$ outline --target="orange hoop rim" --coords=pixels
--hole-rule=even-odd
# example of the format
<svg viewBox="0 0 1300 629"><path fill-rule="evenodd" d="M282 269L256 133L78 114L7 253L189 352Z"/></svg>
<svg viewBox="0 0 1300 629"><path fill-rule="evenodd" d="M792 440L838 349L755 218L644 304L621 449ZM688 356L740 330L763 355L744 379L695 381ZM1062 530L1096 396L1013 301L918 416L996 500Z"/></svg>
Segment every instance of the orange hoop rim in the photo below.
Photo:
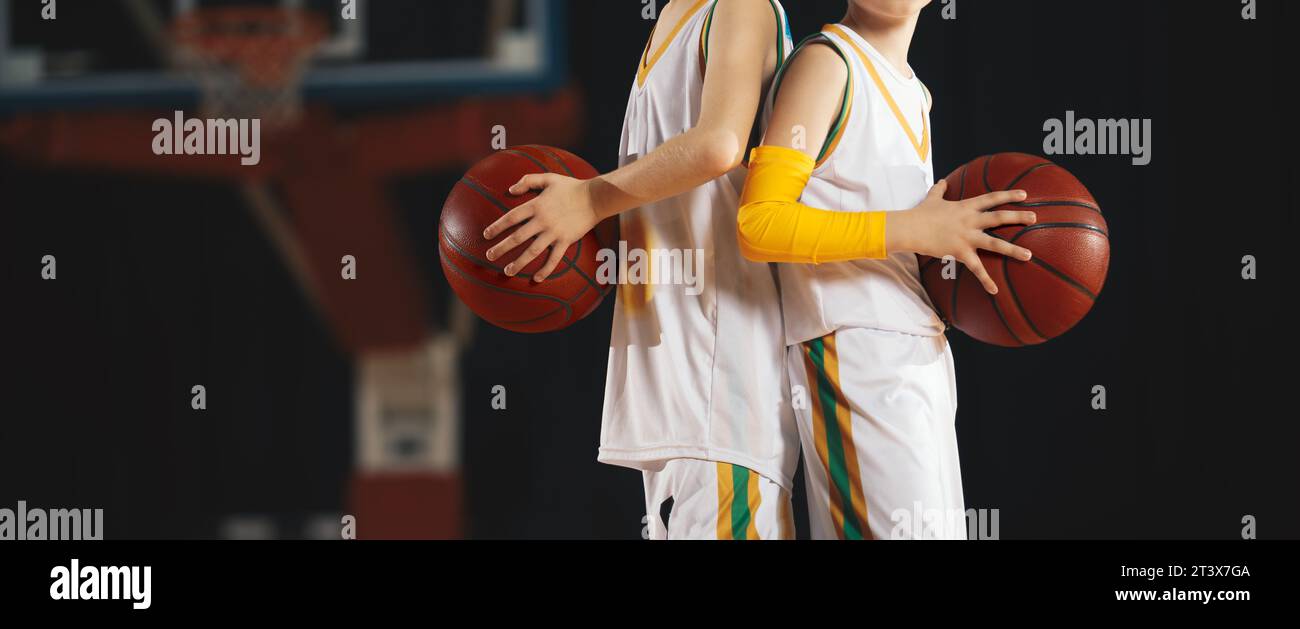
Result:
<svg viewBox="0 0 1300 629"><path fill-rule="evenodd" d="M215 7L190 11L177 17L171 25L170 32L173 41L180 47L206 55L217 60L270 70L282 66L285 61L304 56L326 39L325 21L318 15L301 9L269 7Z"/></svg>

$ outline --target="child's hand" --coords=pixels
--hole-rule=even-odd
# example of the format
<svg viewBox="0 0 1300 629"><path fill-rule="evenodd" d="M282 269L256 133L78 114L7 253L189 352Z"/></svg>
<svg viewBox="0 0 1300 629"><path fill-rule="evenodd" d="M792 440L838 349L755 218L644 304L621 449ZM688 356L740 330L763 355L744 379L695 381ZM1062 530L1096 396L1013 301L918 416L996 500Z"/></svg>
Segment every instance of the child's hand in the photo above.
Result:
<svg viewBox="0 0 1300 629"><path fill-rule="evenodd" d="M1026 192L1022 190L998 191L956 202L944 200L947 181L939 180L922 202L910 210L886 213L887 250L911 251L936 258L950 256L966 265L991 295L999 291L981 263L977 250L982 249L1024 261L1030 260L1032 254L1029 250L988 234L985 230L1007 225L1031 225L1037 221L1034 212L1002 210L989 212L990 208L1025 200Z"/></svg>
<svg viewBox="0 0 1300 629"><path fill-rule="evenodd" d="M546 262L533 277L539 283L549 276L558 265L569 246L583 237L599 222L587 181L554 174L529 174L509 189L510 194L519 195L531 190L542 190L538 197L513 209L484 230L484 238L490 240L515 225L522 223L511 235L487 251L487 257L491 262L530 239L532 243L520 256L505 266L505 275L514 276L550 246L551 252Z"/></svg>

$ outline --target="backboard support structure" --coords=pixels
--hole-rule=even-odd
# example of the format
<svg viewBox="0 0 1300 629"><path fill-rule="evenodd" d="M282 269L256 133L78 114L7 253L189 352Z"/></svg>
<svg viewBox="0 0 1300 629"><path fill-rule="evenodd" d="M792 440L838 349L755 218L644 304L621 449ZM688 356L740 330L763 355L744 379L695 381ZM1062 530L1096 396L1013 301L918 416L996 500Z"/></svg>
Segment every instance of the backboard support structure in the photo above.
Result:
<svg viewBox="0 0 1300 629"><path fill-rule="evenodd" d="M314 57L302 85L304 102L348 106L433 101L472 93L478 95L543 92L560 87L565 83L564 0L489 0L466 3L430 2L426 0L355 0L355 19L344 18L344 4L338 0L62 0L54 20L42 18L42 0L0 0L0 113L50 110L145 106L185 106L198 101L198 87L184 71L158 54L148 38L160 36L138 18L141 12L161 17L162 26L184 11L221 6L285 6L319 13L330 27L329 36ZM146 11L132 11L132 3L147 7Z"/></svg>

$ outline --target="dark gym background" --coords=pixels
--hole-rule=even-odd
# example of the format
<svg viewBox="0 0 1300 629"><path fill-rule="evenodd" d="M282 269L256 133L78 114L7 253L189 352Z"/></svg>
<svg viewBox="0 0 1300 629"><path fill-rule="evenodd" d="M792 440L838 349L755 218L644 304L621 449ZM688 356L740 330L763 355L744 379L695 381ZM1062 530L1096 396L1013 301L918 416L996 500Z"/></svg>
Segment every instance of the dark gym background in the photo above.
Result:
<svg viewBox="0 0 1300 629"><path fill-rule="evenodd" d="M1072 332L1043 346L1014 350L986 347L951 332L959 371L959 431L967 507L1000 509L1001 538L1239 538L1243 515L1256 516L1260 538L1300 538L1293 365L1287 292L1295 285L1288 241L1295 230L1295 28L1300 25L1293 2L1260 1L1257 21L1241 20L1241 2L958 0L958 20L940 20L938 1L925 10L910 61L932 92L936 176L978 155L1001 151L1042 152L1043 122L1073 109L1082 118L1152 118L1152 163L1140 168L1122 156L1054 156L1090 187L1110 223L1113 254L1107 286L1093 312ZM352 453L352 367L298 297L290 278L229 187L155 178L44 170L0 154L0 267L4 373L0 381L0 505L104 507L107 538L210 538L228 513L272 513L289 531L312 512L341 512ZM640 538L643 509L639 472L595 463L612 299L590 318L561 333L528 337L481 326L464 360L464 455L466 533L475 538ZM613 168L628 88L650 27L633 0L577 0L568 3L569 82L583 90L587 122L584 139L574 149L602 170ZM433 249L438 210L456 172L398 183L412 241L438 291L434 311L442 313L449 298ZM786 0L797 40L843 15L843 0ZM189 387L199 381L220 392L199 418L189 412ZM38 261L57 249L61 282L41 282ZM510 408L492 411L490 388L506 385ZM1244 255L1258 259L1259 280L1240 279ZM1108 409L1090 408L1094 385L1107 387Z"/></svg>

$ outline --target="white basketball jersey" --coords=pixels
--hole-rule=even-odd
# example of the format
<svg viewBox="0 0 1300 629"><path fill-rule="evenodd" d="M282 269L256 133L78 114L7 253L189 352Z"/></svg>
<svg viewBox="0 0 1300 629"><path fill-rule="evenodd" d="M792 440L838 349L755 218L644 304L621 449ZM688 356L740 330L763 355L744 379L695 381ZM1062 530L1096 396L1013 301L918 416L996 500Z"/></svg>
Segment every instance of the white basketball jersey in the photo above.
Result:
<svg viewBox="0 0 1300 629"><path fill-rule="evenodd" d="M923 199L934 182L929 135L929 95L917 77L906 78L862 37L843 25L828 25L819 37L834 47L849 65L849 83L840 117L801 197L803 205L840 211L905 210L913 207ZM942 334L945 327L936 314L920 282L916 256L912 253L895 253L882 260L861 260L820 264L779 264L787 344L792 345L818 338L844 327L871 328L925 336Z"/></svg>
<svg viewBox="0 0 1300 629"><path fill-rule="evenodd" d="M729 463L751 469L789 488L797 459L798 437L787 402L782 321L774 268L742 258L737 239L737 210L747 170L738 168L724 176L675 197L628 211L620 216L621 239L626 242L628 271L617 291L604 403L599 461L646 470L658 470L670 459L689 458ZM695 3L678 24L660 24L657 28L674 28L644 53L629 99L620 147L620 165L627 165L695 126L700 114L713 0L675 0ZM775 46L782 61L793 49L783 8L771 0L779 25Z"/></svg>

